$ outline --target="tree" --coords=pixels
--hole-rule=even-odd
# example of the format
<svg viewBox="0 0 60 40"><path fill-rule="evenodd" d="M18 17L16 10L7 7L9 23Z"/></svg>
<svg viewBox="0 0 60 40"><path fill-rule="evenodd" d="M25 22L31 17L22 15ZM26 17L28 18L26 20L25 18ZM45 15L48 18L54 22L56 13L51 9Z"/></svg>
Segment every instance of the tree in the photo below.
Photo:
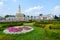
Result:
<svg viewBox="0 0 60 40"><path fill-rule="evenodd" d="M27 16L28 18L30 17L28 16Z"/></svg>
<svg viewBox="0 0 60 40"><path fill-rule="evenodd" d="M28 18L29 21L29 16L27 16Z"/></svg>
<svg viewBox="0 0 60 40"><path fill-rule="evenodd" d="M24 16L25 18L25 15Z"/></svg>
<svg viewBox="0 0 60 40"><path fill-rule="evenodd" d="M31 21L33 18L33 16L31 16Z"/></svg>
<svg viewBox="0 0 60 40"><path fill-rule="evenodd" d="M38 15L41 16L43 16L43 14Z"/></svg>
<svg viewBox="0 0 60 40"><path fill-rule="evenodd" d="M36 16L34 16L34 21L36 18Z"/></svg>
<svg viewBox="0 0 60 40"><path fill-rule="evenodd" d="M5 18L9 17L9 15L5 15Z"/></svg>
<svg viewBox="0 0 60 40"><path fill-rule="evenodd" d="M24 16L24 21L25 19L25 14Z"/></svg>
<svg viewBox="0 0 60 40"><path fill-rule="evenodd" d="M58 16L55 15L54 19L58 19Z"/></svg>

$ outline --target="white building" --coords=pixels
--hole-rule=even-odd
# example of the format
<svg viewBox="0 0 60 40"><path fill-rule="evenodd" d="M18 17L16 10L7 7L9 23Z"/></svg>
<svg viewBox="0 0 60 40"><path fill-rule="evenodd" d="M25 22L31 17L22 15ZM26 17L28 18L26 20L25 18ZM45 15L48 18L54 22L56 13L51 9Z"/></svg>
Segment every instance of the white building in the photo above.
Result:
<svg viewBox="0 0 60 40"><path fill-rule="evenodd" d="M53 20L55 18L51 15L48 15L44 16L39 16L39 20Z"/></svg>
<svg viewBox="0 0 60 40"><path fill-rule="evenodd" d="M25 14L21 13L21 9L19 4L18 11L15 16L13 15L8 15L10 16L6 18L6 21L24 21L24 15Z"/></svg>
<svg viewBox="0 0 60 40"><path fill-rule="evenodd" d="M16 21L24 21L24 15L25 14L21 13L21 9L19 4L18 13L16 13L15 18L16 16Z"/></svg>
<svg viewBox="0 0 60 40"><path fill-rule="evenodd" d="M55 18L51 15L41 16L32 16L30 17L26 16L25 17L23 13L21 13L21 9L19 4L18 11L15 16L11 16L6 18L6 21L27 21L32 19L33 20L38 20L36 21L45 20L53 20Z"/></svg>
<svg viewBox="0 0 60 40"><path fill-rule="evenodd" d="M6 19L5 18L0 16L0 22L2 22Z"/></svg>
<svg viewBox="0 0 60 40"><path fill-rule="evenodd" d="M6 19L5 17L5 21L16 21L16 19L14 15L9 15Z"/></svg>

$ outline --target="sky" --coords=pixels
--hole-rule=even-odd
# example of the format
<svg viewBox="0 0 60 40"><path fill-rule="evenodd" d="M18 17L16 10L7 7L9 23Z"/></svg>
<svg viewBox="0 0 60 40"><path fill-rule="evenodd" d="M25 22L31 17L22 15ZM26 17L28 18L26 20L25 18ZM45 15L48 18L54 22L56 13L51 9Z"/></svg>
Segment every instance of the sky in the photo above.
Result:
<svg viewBox="0 0 60 40"><path fill-rule="evenodd" d="M21 8L21 12L26 15L28 15L32 16L30 15L34 16L38 16L40 14L46 15L50 14L55 15L60 15L60 0L0 0L0 16L4 16L8 14L9 15L16 15L16 13L18 12L18 8L19 4Z"/></svg>

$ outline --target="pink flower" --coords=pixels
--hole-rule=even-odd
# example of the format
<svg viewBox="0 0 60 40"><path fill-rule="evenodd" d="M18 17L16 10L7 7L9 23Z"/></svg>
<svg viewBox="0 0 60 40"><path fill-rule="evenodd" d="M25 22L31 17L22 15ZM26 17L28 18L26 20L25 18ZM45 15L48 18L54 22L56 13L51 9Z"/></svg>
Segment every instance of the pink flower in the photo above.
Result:
<svg viewBox="0 0 60 40"><path fill-rule="evenodd" d="M8 30L10 32L12 32L14 28L13 27L9 27Z"/></svg>
<svg viewBox="0 0 60 40"><path fill-rule="evenodd" d="M21 32L22 30L22 28L20 28L10 27L8 28L9 32Z"/></svg>
<svg viewBox="0 0 60 40"><path fill-rule="evenodd" d="M23 27L24 30L30 30L32 28L27 27Z"/></svg>
<svg viewBox="0 0 60 40"><path fill-rule="evenodd" d="M11 27L7 28L9 32L19 32L23 31L23 29L27 31L27 30L31 30L31 28L29 27L21 27L23 28L19 27L17 28L15 27Z"/></svg>

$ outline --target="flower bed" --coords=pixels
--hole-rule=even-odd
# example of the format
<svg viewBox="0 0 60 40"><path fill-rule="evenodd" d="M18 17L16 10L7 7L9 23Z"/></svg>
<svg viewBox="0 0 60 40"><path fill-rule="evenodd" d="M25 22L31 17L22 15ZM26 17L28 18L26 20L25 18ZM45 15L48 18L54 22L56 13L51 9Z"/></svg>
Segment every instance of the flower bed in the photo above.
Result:
<svg viewBox="0 0 60 40"><path fill-rule="evenodd" d="M6 34L20 34L29 32L33 30L33 28L32 27L24 26L17 26L15 27L10 27L4 30L3 32Z"/></svg>

